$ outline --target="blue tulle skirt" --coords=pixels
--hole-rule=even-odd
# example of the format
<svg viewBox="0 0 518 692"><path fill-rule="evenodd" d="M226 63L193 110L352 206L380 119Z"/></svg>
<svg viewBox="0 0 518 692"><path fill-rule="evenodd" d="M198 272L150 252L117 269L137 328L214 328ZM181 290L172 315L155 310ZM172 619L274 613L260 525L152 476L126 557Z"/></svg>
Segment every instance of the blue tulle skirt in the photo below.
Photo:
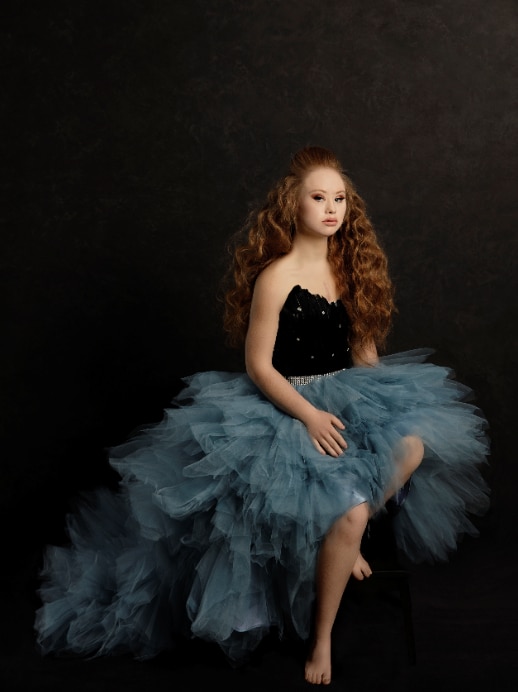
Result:
<svg viewBox="0 0 518 692"><path fill-rule="evenodd" d="M395 520L396 539L401 550L414 562L446 560L463 534L477 534L471 518L486 511L489 491L479 469L489 453L486 419L470 401L471 391L455 380L450 370L425 361L431 352L420 350L383 357L378 367L352 368L298 387L315 406L337 414L345 424L346 453L337 458L322 455L313 447L304 425L273 406L244 373L202 372L185 379L185 386L159 423L141 430L126 443L111 450L110 462L122 477L119 493L101 489L82 498L79 509L68 517L69 546L47 548L40 592L42 603L35 619L41 653L72 653L92 656L128 652L145 659L172 647L178 634L217 642L231 661L246 657L273 627L282 632L286 622L303 640L309 636L317 553L323 537L334 521L350 508L366 500L373 512L382 510L388 489L393 488L405 435L418 435L425 444L425 458L412 478L411 489Z"/></svg>

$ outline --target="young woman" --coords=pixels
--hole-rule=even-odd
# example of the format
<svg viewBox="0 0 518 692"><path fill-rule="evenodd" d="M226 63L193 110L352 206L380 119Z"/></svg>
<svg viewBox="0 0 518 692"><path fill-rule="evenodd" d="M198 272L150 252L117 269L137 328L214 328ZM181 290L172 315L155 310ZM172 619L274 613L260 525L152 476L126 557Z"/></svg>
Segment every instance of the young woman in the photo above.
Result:
<svg viewBox="0 0 518 692"><path fill-rule="evenodd" d="M477 467L486 460L489 449L484 416L465 400L468 389L454 380L449 370L426 362L426 350L381 357L395 304L386 260L362 201L334 154L320 147L308 147L294 154L288 174L272 189L263 208L253 215L234 246L223 320L232 344L245 346L246 373L204 372L185 378L185 386L161 421L112 451L110 462L121 475L121 489L115 494L99 491L69 521L70 546L47 550L36 628L42 653L65 651L91 655L130 651L142 659L170 647L179 633L217 642L231 661L242 661L272 628L282 633L287 622L303 640L311 640L304 676L312 684L331 683L331 630L349 577L367 578L372 570L359 551L367 520L395 496L401 505L396 526L399 547L414 561L446 559L463 533L476 533L469 516L486 510L489 491Z"/></svg>

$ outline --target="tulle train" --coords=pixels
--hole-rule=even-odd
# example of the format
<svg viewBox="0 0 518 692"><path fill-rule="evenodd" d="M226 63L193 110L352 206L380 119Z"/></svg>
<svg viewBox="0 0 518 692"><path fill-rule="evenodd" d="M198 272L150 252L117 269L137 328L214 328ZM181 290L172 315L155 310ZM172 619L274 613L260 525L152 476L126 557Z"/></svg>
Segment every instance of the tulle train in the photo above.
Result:
<svg viewBox="0 0 518 692"><path fill-rule="evenodd" d="M217 642L231 661L243 659L274 626L282 632L286 622L302 639L308 638L318 546L334 520L350 508L366 500L374 512L381 509L398 473L398 458L406 435L419 435L425 444L425 458L413 477L410 493L394 521L398 546L413 562L446 560L462 535L477 533L470 517L487 510L489 493L479 469L489 453L486 418L469 400L471 391L456 381L448 369L426 362L429 351L421 350L387 356L374 368L353 368L299 387L315 406L334 412L344 421L347 452L337 459L317 453L303 424L278 410L257 389L244 373L202 372L185 379L185 386L159 423L143 429L128 442L111 450L110 462L122 477L119 493L101 490L83 497L79 510L68 518L69 546L49 548L45 559L36 628L42 653L97 655L128 652L145 659L173 646L178 633Z"/></svg>

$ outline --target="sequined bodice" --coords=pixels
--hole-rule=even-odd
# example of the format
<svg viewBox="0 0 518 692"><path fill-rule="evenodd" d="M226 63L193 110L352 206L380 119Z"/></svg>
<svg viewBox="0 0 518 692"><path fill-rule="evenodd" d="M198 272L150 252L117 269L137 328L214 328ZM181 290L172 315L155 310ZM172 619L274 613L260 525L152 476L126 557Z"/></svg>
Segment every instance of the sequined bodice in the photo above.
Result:
<svg viewBox="0 0 518 692"><path fill-rule="evenodd" d="M286 377L327 373L351 366L350 351L348 341L350 321L344 305L340 300L330 303L324 297L313 294L297 285L290 292L280 313L278 331L273 354L273 366Z"/></svg>

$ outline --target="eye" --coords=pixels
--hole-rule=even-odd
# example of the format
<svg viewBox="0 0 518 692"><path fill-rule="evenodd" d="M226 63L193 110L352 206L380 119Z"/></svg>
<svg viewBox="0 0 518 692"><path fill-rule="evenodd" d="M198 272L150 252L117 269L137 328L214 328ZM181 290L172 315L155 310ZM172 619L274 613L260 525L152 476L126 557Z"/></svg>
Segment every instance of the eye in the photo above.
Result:
<svg viewBox="0 0 518 692"><path fill-rule="evenodd" d="M319 201L323 201L323 199L324 199L322 195L314 195L313 198L314 200Z"/></svg>
<svg viewBox="0 0 518 692"><path fill-rule="evenodd" d="M341 203L345 201L345 196L340 196L336 198L335 197L335 201L338 203Z"/></svg>

